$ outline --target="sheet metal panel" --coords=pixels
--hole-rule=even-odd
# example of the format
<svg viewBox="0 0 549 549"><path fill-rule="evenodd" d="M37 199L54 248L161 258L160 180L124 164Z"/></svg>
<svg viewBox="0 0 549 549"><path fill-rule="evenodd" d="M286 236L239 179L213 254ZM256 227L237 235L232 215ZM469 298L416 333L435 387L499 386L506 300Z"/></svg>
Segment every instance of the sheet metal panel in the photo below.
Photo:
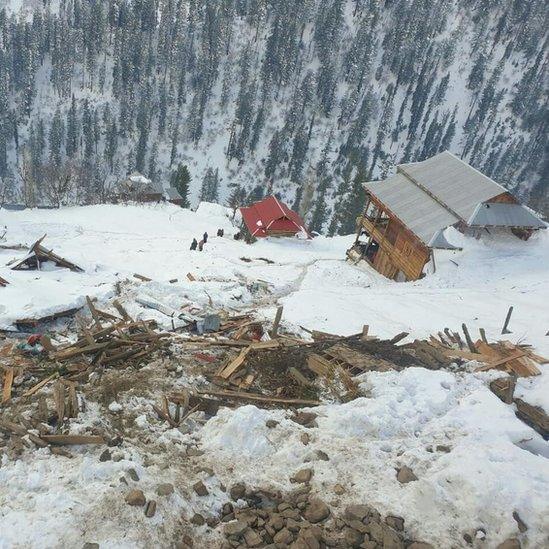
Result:
<svg viewBox="0 0 549 549"><path fill-rule="evenodd" d="M476 227L496 226L501 227L530 228L535 229L546 228L547 224L545 223L525 207L519 204L501 203L488 203L486 204L479 204L469 220L469 226Z"/></svg>

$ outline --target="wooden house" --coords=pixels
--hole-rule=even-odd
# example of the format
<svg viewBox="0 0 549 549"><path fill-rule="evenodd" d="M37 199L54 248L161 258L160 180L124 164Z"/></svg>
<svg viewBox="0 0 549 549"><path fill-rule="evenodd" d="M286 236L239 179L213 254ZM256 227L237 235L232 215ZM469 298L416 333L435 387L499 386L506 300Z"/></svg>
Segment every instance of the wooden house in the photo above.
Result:
<svg viewBox="0 0 549 549"><path fill-rule="evenodd" d="M293 211L285 204L272 195L247 207L241 207L240 210L244 224L243 229L249 239L271 236L288 236L292 237L299 233L309 235L304 223L299 214Z"/></svg>
<svg viewBox="0 0 549 549"><path fill-rule="evenodd" d="M165 197L167 201L173 204L183 207L185 203L184 199L183 198L175 187L169 187L165 192Z"/></svg>
<svg viewBox="0 0 549 549"><path fill-rule="evenodd" d="M359 218L357 236L354 245L347 253L350 259L357 262L365 260L384 276L398 281L415 280L422 276L423 270L434 249L456 249L445 238L443 232L448 227L453 226L465 233L478 235L484 232L503 231L510 232L526 240L535 230L544 229L548 226L503 187L449 152L445 151L425 161L397 166L397 174L385 180L365 183L366 203L363 215Z"/></svg>
<svg viewBox="0 0 549 549"><path fill-rule="evenodd" d="M147 202L159 202L163 200L163 190L149 179L137 172L130 175L118 184L118 189L117 196L119 200L124 201Z"/></svg>

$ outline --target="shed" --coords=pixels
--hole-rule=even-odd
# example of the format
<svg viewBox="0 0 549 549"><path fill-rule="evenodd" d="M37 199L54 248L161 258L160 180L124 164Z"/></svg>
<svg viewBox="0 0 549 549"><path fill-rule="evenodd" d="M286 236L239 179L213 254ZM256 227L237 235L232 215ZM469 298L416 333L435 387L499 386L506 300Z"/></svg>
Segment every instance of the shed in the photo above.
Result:
<svg viewBox="0 0 549 549"><path fill-rule="evenodd" d="M302 219L297 213L293 211L285 204L273 196L270 196L247 207L241 207L240 210L245 227L251 237L257 238L271 236L294 236L299 233L309 234Z"/></svg>
<svg viewBox="0 0 549 549"><path fill-rule="evenodd" d="M183 207L185 203L184 199L183 198L175 187L169 187L165 192L165 196L167 201L173 204Z"/></svg>
<svg viewBox="0 0 549 549"><path fill-rule="evenodd" d="M474 234L493 229L509 231L526 240L535 230L546 228L546 224L530 210L519 203L517 199L503 187L449 152L445 151L422 162L399 165L395 175L385 180L364 183L367 198L364 212L359 220L356 241L346 255L356 261L365 260L386 277L397 280L415 280L419 278L434 249L455 249L444 237L443 231L451 225L465 233Z"/></svg>
<svg viewBox="0 0 549 549"><path fill-rule="evenodd" d="M144 176L138 172L134 172L118 184L118 198L121 200L130 200L140 202L159 202L163 200L163 190L151 180Z"/></svg>

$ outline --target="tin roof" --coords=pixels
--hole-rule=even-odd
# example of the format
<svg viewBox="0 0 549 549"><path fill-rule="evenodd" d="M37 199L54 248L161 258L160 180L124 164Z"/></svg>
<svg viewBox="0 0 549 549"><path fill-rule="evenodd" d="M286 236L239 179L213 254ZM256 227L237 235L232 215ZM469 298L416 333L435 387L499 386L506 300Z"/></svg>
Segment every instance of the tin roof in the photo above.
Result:
<svg viewBox="0 0 549 549"><path fill-rule="evenodd" d="M501 203L484 203L479 204L468 221L468 225L472 227L491 227L526 228L545 228L548 226L527 208L519 204Z"/></svg>
<svg viewBox="0 0 549 549"><path fill-rule="evenodd" d="M180 200L183 198L175 187L170 187L165 190L166 197L170 200Z"/></svg>
<svg viewBox="0 0 549 549"><path fill-rule="evenodd" d="M433 238L440 230L456 223L459 219L402 174L399 173L385 180L365 183L364 187L390 209L392 213L400 219L425 245L429 246Z"/></svg>
<svg viewBox="0 0 549 549"><path fill-rule="evenodd" d="M475 210L478 204L506 192L506 189L448 151L445 151L421 162L399 165L397 170L405 175L417 185L460 217L463 221L467 221Z"/></svg>

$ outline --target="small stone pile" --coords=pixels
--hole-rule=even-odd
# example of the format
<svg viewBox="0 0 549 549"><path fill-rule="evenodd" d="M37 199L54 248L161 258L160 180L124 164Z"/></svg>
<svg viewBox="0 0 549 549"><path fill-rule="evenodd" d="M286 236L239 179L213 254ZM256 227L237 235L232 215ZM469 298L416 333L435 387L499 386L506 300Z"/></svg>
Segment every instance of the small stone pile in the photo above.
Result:
<svg viewBox="0 0 549 549"><path fill-rule="evenodd" d="M298 488L287 494L274 493L263 490L251 490L240 484L233 486L230 491L232 501L227 502L223 507L221 517L223 532L226 539L222 549L237 549L267 547L271 549L285 548L298 549L347 548L382 549L433 549L431 545L407 539L404 529L404 519L394 516L388 516L383 519L377 511L368 505L349 505L341 516L334 516L329 506L311 492L311 486L302 480L308 474L304 473L292 477L294 482L303 482Z"/></svg>

